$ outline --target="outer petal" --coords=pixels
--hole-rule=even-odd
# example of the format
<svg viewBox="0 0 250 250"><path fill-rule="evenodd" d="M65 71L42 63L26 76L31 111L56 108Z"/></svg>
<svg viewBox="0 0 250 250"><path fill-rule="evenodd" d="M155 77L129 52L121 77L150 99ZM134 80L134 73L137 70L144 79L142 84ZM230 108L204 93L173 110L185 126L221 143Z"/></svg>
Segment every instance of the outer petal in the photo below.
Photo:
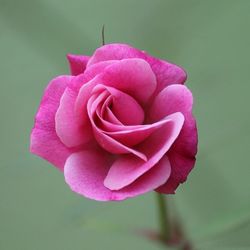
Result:
<svg viewBox="0 0 250 250"><path fill-rule="evenodd" d="M84 72L88 61L90 57L89 56L79 55L68 54L67 57L69 64L72 76L73 75L78 75Z"/></svg>
<svg viewBox="0 0 250 250"><path fill-rule="evenodd" d="M139 151L144 153L148 159L146 162L131 155L122 156L115 161L112 165L104 182L104 185L108 188L112 190L118 190L125 187L133 182L139 177L154 167L157 162L164 156L178 136L180 132L183 125L184 119L183 115L180 113L176 113L166 118L166 123L159 129L151 135L148 139L143 142L139 148Z"/></svg>
<svg viewBox="0 0 250 250"><path fill-rule="evenodd" d="M66 181L73 191L88 198L102 201L121 200L139 195L147 192L152 190L156 188L166 181L169 177L171 169L170 164L167 157L163 157L161 161L150 171L144 175L131 185L121 190L117 191L112 191L105 187L103 184L104 179L109 169L110 163L108 155L105 155L105 152L92 150L94 151L83 151L76 153L72 154L67 160L65 166L64 172Z"/></svg>
<svg viewBox="0 0 250 250"><path fill-rule="evenodd" d="M166 88L157 96L150 112L152 121L157 120L167 115L178 111L183 113L185 117L185 122L182 130L176 141L170 151L168 155L171 163L172 169L171 176L167 184L158 190L158 191L166 193L173 193L179 184L185 181L189 172L191 171L194 165L195 161L195 156L197 152L197 135L196 122L192 114L192 106L193 102L192 93L185 86L179 85L173 85Z"/></svg>
<svg viewBox="0 0 250 250"><path fill-rule="evenodd" d="M34 127L31 134L31 141L30 148L31 152L47 160L60 169L63 170L64 165L66 158L75 150L71 149L68 149L60 140L56 134L55 127L55 114L59 105L60 99L65 89L73 77L68 76L59 76L51 81L45 91L38 111L36 115Z"/></svg>
<svg viewBox="0 0 250 250"><path fill-rule="evenodd" d="M144 52L130 46L126 44L118 44L113 43L115 44L108 44L98 48L90 59L88 63L88 66L104 61L113 60L120 60L130 58L138 58L145 59L146 57Z"/></svg>
<svg viewBox="0 0 250 250"><path fill-rule="evenodd" d="M172 150L171 149L171 153L169 155L169 160L171 161L172 173L168 181L163 185L156 190L157 192L169 194L174 194L178 186L186 180L189 173L192 169L194 165L196 160L195 157L188 157Z"/></svg>
<svg viewBox="0 0 250 250"><path fill-rule="evenodd" d="M146 60L150 65L156 76L157 80L157 87L156 94L162 90L162 89L171 84L183 84L186 80L187 76L185 70L180 67L176 65L166 61L155 58L145 52L125 44L108 44L96 50L93 56L89 59L88 65L92 65L99 62L103 61L112 60L119 60L127 58L140 58Z"/></svg>
<svg viewBox="0 0 250 250"><path fill-rule="evenodd" d="M157 80L157 87L155 92L155 96L156 95L162 90L166 87L173 84L184 84L187 78L187 75L184 69L179 66L163 60L158 59L148 55L146 60L148 61L152 68L156 76Z"/></svg>

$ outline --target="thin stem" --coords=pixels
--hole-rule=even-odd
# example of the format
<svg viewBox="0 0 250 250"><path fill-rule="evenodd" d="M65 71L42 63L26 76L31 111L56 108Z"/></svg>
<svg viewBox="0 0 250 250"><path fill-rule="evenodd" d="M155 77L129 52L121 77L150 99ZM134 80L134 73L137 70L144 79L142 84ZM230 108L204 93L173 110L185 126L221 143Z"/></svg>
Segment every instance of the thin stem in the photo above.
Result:
<svg viewBox="0 0 250 250"><path fill-rule="evenodd" d="M105 45L105 26L103 23L102 30L102 45Z"/></svg>
<svg viewBox="0 0 250 250"><path fill-rule="evenodd" d="M160 235L162 241L168 242L170 239L170 225L168 213L166 201L166 195L160 194L161 193L156 193L157 202L158 208L158 215L159 219Z"/></svg>

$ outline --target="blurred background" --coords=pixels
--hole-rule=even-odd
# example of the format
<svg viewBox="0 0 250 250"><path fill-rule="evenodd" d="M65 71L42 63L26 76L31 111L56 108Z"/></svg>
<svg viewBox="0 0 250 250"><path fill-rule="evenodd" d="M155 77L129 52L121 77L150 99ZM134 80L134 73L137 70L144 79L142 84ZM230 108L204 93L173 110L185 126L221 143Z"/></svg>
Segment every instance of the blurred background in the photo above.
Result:
<svg viewBox="0 0 250 250"><path fill-rule="evenodd" d="M246 0L136 0L71 0L0 0L0 108L1 112L0 135L0 250L71 250L127 249L160 250L164 247L137 234L138 229L157 229L157 222L155 198L152 193L122 202L102 203L88 200L71 192L65 183L63 175L45 161L29 153L29 136L33 123L33 119L45 87L50 79L57 75L69 73L65 56L68 52L91 55L101 43L101 26L105 24L106 43L117 42L128 43L158 57L169 60L184 67L189 75L187 85L193 92L195 99L195 114L198 122L199 134L199 152L196 167L185 184L180 187L173 199L188 235L197 249L250 249L250 166L248 157L250 146L250 113L249 109L250 85L249 79L250 55L250 1Z"/></svg>

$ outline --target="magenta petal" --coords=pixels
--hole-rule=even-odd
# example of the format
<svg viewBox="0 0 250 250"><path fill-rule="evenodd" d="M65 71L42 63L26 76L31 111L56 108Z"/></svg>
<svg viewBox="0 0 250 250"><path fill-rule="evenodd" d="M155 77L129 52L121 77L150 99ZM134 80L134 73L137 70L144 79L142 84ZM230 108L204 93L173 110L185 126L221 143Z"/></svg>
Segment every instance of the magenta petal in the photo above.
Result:
<svg viewBox="0 0 250 250"><path fill-rule="evenodd" d="M111 65L103 63L93 65L88 67L85 73L92 68L92 73L97 73L101 66L104 67L101 74L96 74L94 78L81 86L76 102L76 112L84 113L83 116L84 121L86 117L86 104L91 95L92 90L96 85L101 84L115 88L128 94L132 96L137 100L144 102L152 95L156 87L155 77L148 63L140 59L132 59L130 60L124 60L116 62L111 63ZM98 68L94 68L95 65L99 67ZM80 86L80 83L75 85ZM133 74L130 73L132 69Z"/></svg>
<svg viewBox="0 0 250 250"><path fill-rule="evenodd" d="M145 59L145 54L141 51L126 44L107 44L97 49L93 55L90 59L88 63L88 66L104 61L115 60L119 60L131 58L138 58Z"/></svg>
<svg viewBox="0 0 250 250"><path fill-rule="evenodd" d="M87 109L87 102L90 96L92 90L95 85L95 78L90 81L89 82L84 74L80 74L82 75L75 76L70 83L61 100L60 105L56 114L56 130L58 135L63 142L67 145L71 147L80 145L90 141L93 136L90 122L88 118Z"/></svg>
<svg viewBox="0 0 250 250"><path fill-rule="evenodd" d="M92 65L99 62L103 61L112 60L120 60L128 58L139 58L143 59L149 63L152 69L155 74L157 81L157 88L156 93L160 92L163 89L167 86L171 84L183 84L186 80L187 76L185 70L179 66L163 60L161 60L150 55L145 52L125 44L109 44L104 46L97 49L94 54L89 60L88 65Z"/></svg>
<svg viewBox="0 0 250 250"><path fill-rule="evenodd" d="M101 129L106 133L108 132L119 131L127 128L129 126L124 126L124 125L120 123L111 111L107 111L109 112L105 115L104 113L104 117L101 116L98 108L96 112L98 118L99 118L100 123L98 124L100 129Z"/></svg>
<svg viewBox="0 0 250 250"><path fill-rule="evenodd" d="M80 74L80 75L73 77L70 83L66 89L60 101L60 104L56 113L55 122L56 120L56 130L57 134L63 143L69 147L73 147L78 146L84 144L90 140L92 136L91 126L89 120L87 116L87 112L86 108L88 97L83 97L83 101L84 103L79 106L79 90L86 89L90 86L92 81L87 81L85 74ZM92 88L90 88L89 95Z"/></svg>
<svg viewBox="0 0 250 250"><path fill-rule="evenodd" d="M185 121L181 132L168 154L171 164L172 168L172 172L169 180L166 185L160 188L160 192L169 193L173 193L180 183L184 182L186 180L187 176L192 169L195 163L195 156L197 152L197 145L198 141L197 134L196 122L192 114L192 106L193 102L192 93L185 86L181 85L171 85L163 90L156 98L151 110L151 116L152 120L157 120L164 116L172 113L178 111L182 112L185 118Z"/></svg>
<svg viewBox="0 0 250 250"><path fill-rule="evenodd" d="M166 88L156 97L154 102L150 111L150 116L152 121L157 121L168 115L176 112L180 112L184 115L185 119L185 123L184 123L182 131L174 145L177 150L184 153L187 155L194 156L197 151L197 135L196 122L192 114L193 97L191 92L186 86L182 85L171 85Z"/></svg>
<svg viewBox="0 0 250 250"><path fill-rule="evenodd" d="M111 65L119 61L117 60L111 60L107 61L104 61L88 66L87 67L84 73L84 74L88 79L92 79L99 74L101 74L105 69L106 68Z"/></svg>
<svg viewBox="0 0 250 250"><path fill-rule="evenodd" d="M71 84L71 86L69 86L77 92L79 92L81 88L82 87L89 82L93 81L97 75L101 74L105 69L107 67L118 61L108 61L106 62L102 62L98 63L86 68L84 72L84 73L81 74L76 76Z"/></svg>
<svg viewBox="0 0 250 250"><path fill-rule="evenodd" d="M125 59L113 64L105 69L102 75L100 75L100 83L101 83L107 86L113 87L134 97L138 102L145 103L147 102L154 92L156 88L156 79L154 73L149 64L145 60L133 58L134 59Z"/></svg>
<svg viewBox="0 0 250 250"><path fill-rule="evenodd" d="M170 162L167 156L163 156L159 162L152 168L144 174L141 176L130 185L122 189L117 191L112 191L116 193L118 197L118 198L125 193L129 194L128 198L129 197L130 197L151 191L162 185L159 183L166 183L169 178L171 171L171 167Z"/></svg>
<svg viewBox="0 0 250 250"><path fill-rule="evenodd" d="M122 124L113 113L110 109L109 107L112 105L112 99L113 99L111 95L106 98L106 99L103 103L103 104L97 107L96 112L96 113L99 118L100 119L104 118L104 119L113 124L117 124L122 125ZM105 89L106 88L102 89L105 90ZM102 91L103 90L99 91L102 92Z"/></svg>
<svg viewBox="0 0 250 250"><path fill-rule="evenodd" d="M142 124L144 120L144 112L140 105L130 96L124 93L113 88L108 88L108 91L111 93L112 97L112 111L115 116L122 124L127 125Z"/></svg>
<svg viewBox="0 0 250 250"><path fill-rule="evenodd" d="M184 119L183 115L180 113L176 113L164 118L166 119L166 123L149 137L139 148L139 151L144 153L148 159L146 162L139 159L130 155L122 156L115 161L112 165L104 182L104 185L108 188L112 190L118 190L125 187L133 182L139 177L155 166L156 163L164 156L174 142L178 136L180 132L183 125Z"/></svg>
<svg viewBox="0 0 250 250"><path fill-rule="evenodd" d="M104 177L109 169L110 164L106 156L105 152L100 152L92 150L90 151L83 151L76 153L72 154L67 160L65 164L64 172L65 178L66 183L70 186L73 191L82 195L88 198L99 200L110 200L111 193L108 189L104 187L103 182Z"/></svg>
<svg viewBox="0 0 250 250"><path fill-rule="evenodd" d="M166 87L173 84L182 84L186 81L187 77L187 75L184 69L179 66L157 58L151 57L153 56L148 55L146 59L151 66L156 76L157 82L157 87L155 93L156 94L157 94Z"/></svg>
<svg viewBox="0 0 250 250"><path fill-rule="evenodd" d="M135 149L129 147L115 140L111 137L107 135L103 132L98 129L99 128L94 127L94 134L97 141L102 148L109 152L113 154L126 154L131 153L135 156L138 157L143 161L147 161L147 159L146 155L139 151Z"/></svg>
<svg viewBox="0 0 250 250"><path fill-rule="evenodd" d="M85 143L89 140L89 136L85 136L86 132L85 134L84 128L80 123L81 116L76 114L75 109L75 102L77 95L78 94L71 89L67 87L64 93L61 98L59 107L56 113L55 119L56 125L56 132L58 136L65 145L69 147L73 147L81 145Z"/></svg>
<svg viewBox="0 0 250 250"><path fill-rule="evenodd" d="M89 123L89 121L87 111L87 103L90 97L91 97L91 93L93 89L97 84L98 83L97 78L97 76L90 81L84 84L80 89L77 96L75 103L75 112L77 116L81 116L81 120L79 122L84 126Z"/></svg>
<svg viewBox="0 0 250 250"><path fill-rule="evenodd" d="M143 160L147 159L145 155L139 151L128 147L115 140L109 136L105 134L105 132L96 125L95 120L96 110L98 106L103 100L103 99L107 98L107 91L103 92L97 96L97 94L92 96L89 100L87 106L88 113L92 126L95 137L100 146L110 153L117 154L131 153L135 155Z"/></svg>
<svg viewBox="0 0 250 250"><path fill-rule="evenodd" d="M88 198L101 201L122 200L142 194L155 189L165 183L169 177L171 169L170 164L167 157L163 157L155 167L155 168L149 171L135 182L129 186L121 190L117 191L112 191L105 187L103 184L104 179L109 169L110 163L104 152L100 151L83 151L73 154L67 159L64 170L65 179L66 183L70 186L73 191Z"/></svg>
<svg viewBox="0 0 250 250"><path fill-rule="evenodd" d="M171 163L172 169L172 173L168 181L163 185L156 190L158 192L168 194L174 194L178 186L186 180L188 175L192 169L195 163L195 157L187 157L185 156L172 151L169 156L169 159Z"/></svg>
<svg viewBox="0 0 250 250"><path fill-rule="evenodd" d="M105 110L104 116L107 121L114 124L123 125L119 119L118 121L118 119L110 109L108 106Z"/></svg>
<svg viewBox="0 0 250 250"><path fill-rule="evenodd" d="M94 90L93 92L94 94L96 89L98 91L103 90L107 90L110 94L111 96L110 103L112 103L112 111L115 117L123 124L128 125L138 124L142 124L144 120L144 111L135 99L123 92L116 89L112 87L108 87L103 85L97 85Z"/></svg>
<svg viewBox="0 0 250 250"><path fill-rule="evenodd" d="M169 122L169 120L167 119L163 119L158 122L152 123L153 124L139 125L131 126L113 125L113 123L111 128L111 124L104 123L104 126L109 128L109 131L105 131L106 134L125 145L129 146L133 146L138 144L142 142L146 139L153 133L155 132Z"/></svg>
<svg viewBox="0 0 250 250"><path fill-rule="evenodd" d="M103 73L107 67L117 62L115 61L109 61L105 62L101 62L88 67L86 69L84 73L74 78L72 82L71 87L74 91L78 93L77 96L75 104L75 112L77 116L82 116L80 123L84 124L86 123L87 115L87 102L91 95L91 93L93 89L96 85L101 83L99 75Z"/></svg>
<svg viewBox="0 0 250 250"><path fill-rule="evenodd" d="M85 69L88 61L90 57L88 56L78 55L68 54L67 57L69 64L72 76L73 75L78 75L84 72Z"/></svg>
<svg viewBox="0 0 250 250"><path fill-rule="evenodd" d="M61 142L56 133L55 128L55 114L58 108L61 97L72 78L73 77L67 76L59 76L51 81L46 89L36 116L35 120L35 124L31 134L31 144L30 148L31 152L45 159L50 162L61 170L63 170L64 165L65 161L70 154L75 151L68 148Z"/></svg>
<svg viewBox="0 0 250 250"><path fill-rule="evenodd" d="M69 155L70 155L76 151L76 149L72 148L67 148L60 140L54 131L49 131L49 129L41 129L35 128L32 130L31 139L31 144L30 149L31 153L35 154L41 157L49 162L60 170L63 171L64 166L65 162Z"/></svg>

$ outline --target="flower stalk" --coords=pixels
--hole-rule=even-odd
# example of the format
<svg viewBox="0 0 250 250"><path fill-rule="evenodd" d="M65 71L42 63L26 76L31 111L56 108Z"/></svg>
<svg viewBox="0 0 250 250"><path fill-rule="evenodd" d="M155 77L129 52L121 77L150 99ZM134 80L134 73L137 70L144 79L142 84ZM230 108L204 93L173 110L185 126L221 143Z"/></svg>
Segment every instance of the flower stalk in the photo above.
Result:
<svg viewBox="0 0 250 250"><path fill-rule="evenodd" d="M171 237L170 223L168 210L167 205L167 201L165 195L164 195L160 193L156 193L157 204L158 208L158 213L159 227L159 231L161 240L165 242L169 242Z"/></svg>
<svg viewBox="0 0 250 250"><path fill-rule="evenodd" d="M105 43L105 26L103 23L101 35L102 37L102 44L104 47Z"/></svg>
<svg viewBox="0 0 250 250"><path fill-rule="evenodd" d="M175 246L182 250L193 250L191 242L186 238L186 237L179 221L178 218L170 217L170 215L169 206L167 202L166 195L160 193L156 193L156 197L158 209L159 231L159 237L160 241L169 246Z"/></svg>

